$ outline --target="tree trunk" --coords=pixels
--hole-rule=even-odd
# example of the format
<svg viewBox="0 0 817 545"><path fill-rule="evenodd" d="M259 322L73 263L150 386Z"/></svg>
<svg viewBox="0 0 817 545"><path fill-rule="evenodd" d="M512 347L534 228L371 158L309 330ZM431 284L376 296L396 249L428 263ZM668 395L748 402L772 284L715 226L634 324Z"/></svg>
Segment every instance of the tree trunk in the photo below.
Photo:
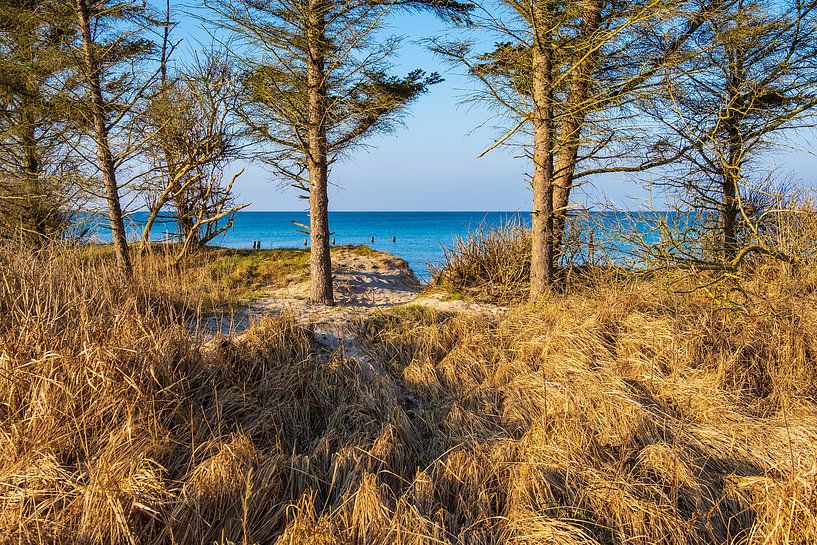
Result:
<svg viewBox="0 0 817 545"><path fill-rule="evenodd" d="M571 192L581 138L581 132L586 120L589 100L592 89L590 84L594 65L598 56L598 48L586 53L581 48L578 53L583 56L573 70L567 104L569 110L564 117L562 127L561 145L557 154L554 178L553 203L554 217L554 252L557 258L561 253L567 214L569 208ZM596 45L594 35L598 32L601 22L601 0L584 0L581 33L585 48L592 48Z"/></svg>
<svg viewBox="0 0 817 545"><path fill-rule="evenodd" d="M92 112L99 165L102 175L109 212L109 219L113 237L113 242L119 266L122 273L128 278L132 278L132 270L116 177L114 162L108 138L108 132L106 124L106 115L100 80L100 66L95 56L93 39L91 33L90 16L86 0L76 0L76 10L82 34L84 54L84 67L90 88Z"/></svg>
<svg viewBox="0 0 817 545"><path fill-rule="evenodd" d="M36 236L36 246L42 244L48 236L48 204L40 183L40 163L37 152L37 144L35 130L35 123L29 114L25 113L23 117L22 137L23 153L23 176L27 193L25 206L28 206L28 213L31 224L31 230ZM23 105L23 110L28 106Z"/></svg>
<svg viewBox="0 0 817 545"><path fill-rule="evenodd" d="M180 241L189 241L189 244L196 248L200 247L200 240L198 234L198 229L195 219L195 213L189 203L189 196L186 194L188 190L184 190L176 197L175 201L177 225L179 232L178 236Z"/></svg>
<svg viewBox="0 0 817 545"><path fill-rule="evenodd" d="M24 174L29 195L28 199L29 213L32 224L33 230L37 238L36 243L38 246L46 240L49 234L48 223L48 205L46 196L43 193L40 182L39 163L33 150L27 148L25 155Z"/></svg>
<svg viewBox="0 0 817 545"><path fill-rule="evenodd" d="M532 57L533 79L532 86L534 109L534 144L533 153L534 171L532 179L533 198L531 272L530 299L535 300L550 292L554 283L553 226L553 135L552 72L552 53L550 36L543 30L547 27L548 11L544 0L540 0L535 4L537 8L536 34Z"/></svg>
<svg viewBox="0 0 817 545"><path fill-rule="evenodd" d="M738 251L738 239L737 228L739 212L738 194L739 188L741 167L740 163L741 149L738 131L733 127L729 127L728 134L728 157L723 170L722 189L721 217L723 244L723 259L727 264L734 260Z"/></svg>
<svg viewBox="0 0 817 545"><path fill-rule="evenodd" d="M727 176L724 180L723 195L722 225L723 233L723 254L725 263L729 263L733 261L737 254L738 247L737 236L737 230L738 208L736 202L736 186L731 176Z"/></svg>
<svg viewBox="0 0 817 545"><path fill-rule="evenodd" d="M743 53L739 47L732 52L729 65L728 88L728 101L724 112L720 115L726 134L726 157L721 157L722 167L722 188L720 218L722 233L722 250L724 263L728 265L738 254L738 227L739 205L738 198L740 189L743 142L741 137L740 124L748 109L742 96L742 89L748 78L745 68L746 62ZM739 5L737 25L743 24L743 8Z"/></svg>
<svg viewBox="0 0 817 545"><path fill-rule="evenodd" d="M167 169L166 181L164 189L157 199L154 207L151 211L143 230L139 245L140 253L150 246L152 229L163 208L174 195L175 185L181 183L177 176L174 159L166 144L167 140L166 126L161 126L157 135L162 152L164 156ZM168 100L167 64L170 51L171 9L170 0L166 0L165 20L163 24L163 37L160 60L160 100L164 106ZM182 215L177 208L177 223L179 230L178 237L180 242L186 240L185 232L182 228Z"/></svg>
<svg viewBox="0 0 817 545"><path fill-rule="evenodd" d="M322 0L309 0L309 27L307 31L309 54L307 59L308 111L309 124L308 133L308 147L306 155L309 179L310 236L311 240L310 266L311 282L310 301L317 304L334 305L331 265L328 213L328 150L326 122L326 100L325 59L324 53L325 41L325 10Z"/></svg>
<svg viewBox="0 0 817 545"><path fill-rule="evenodd" d="M556 258L561 255L563 242L570 202L570 197L578 154L579 142L575 141L562 144L556 155L553 196L554 226L554 251ZM584 120L568 119L563 124L563 134L575 134L577 139Z"/></svg>

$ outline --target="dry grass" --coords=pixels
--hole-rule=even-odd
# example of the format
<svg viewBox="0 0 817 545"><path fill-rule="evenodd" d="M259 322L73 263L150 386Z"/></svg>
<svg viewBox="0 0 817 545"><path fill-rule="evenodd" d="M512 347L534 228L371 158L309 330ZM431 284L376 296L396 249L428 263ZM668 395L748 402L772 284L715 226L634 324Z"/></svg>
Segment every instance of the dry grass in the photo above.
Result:
<svg viewBox="0 0 817 545"><path fill-rule="evenodd" d="M511 221L495 226L484 226L465 237L455 238L451 248L443 248L444 254L442 263L436 267L432 267L432 288L440 288L453 293L463 294L473 298L492 301L517 301L523 299L529 288L530 262L530 230L516 222Z"/></svg>
<svg viewBox="0 0 817 545"><path fill-rule="evenodd" d="M497 225L485 225L463 237L455 238L451 248L443 248L443 260L439 265L431 268L432 278L429 289L446 291L449 297L471 299L484 302L505 303L519 303L527 298L530 286L531 233L529 228L515 221L510 221ZM581 240L588 239L589 235L581 230L581 223L572 219L563 248L564 254L560 260L558 270L560 290L573 291L589 288L594 289L600 282L621 281L626 274L615 267L587 264L587 244Z"/></svg>
<svg viewBox="0 0 817 545"><path fill-rule="evenodd" d="M383 362L384 372L368 381L356 362L317 351L310 332L287 318L260 322L241 339L221 338L202 344L185 327L185 313L197 308L197 290L174 295L160 267L144 265L135 284L125 286L104 258L91 262L67 254L29 255L7 249L0 251L0 543L5 544L497 544L804 544L817 542L817 371L817 316L812 279L758 269L755 290L775 277L775 297L748 313L728 313L699 292L681 297L653 282L612 283L595 293L562 297L535 307L517 307L501 318L445 314L414 306L371 319L364 329L373 355Z"/></svg>

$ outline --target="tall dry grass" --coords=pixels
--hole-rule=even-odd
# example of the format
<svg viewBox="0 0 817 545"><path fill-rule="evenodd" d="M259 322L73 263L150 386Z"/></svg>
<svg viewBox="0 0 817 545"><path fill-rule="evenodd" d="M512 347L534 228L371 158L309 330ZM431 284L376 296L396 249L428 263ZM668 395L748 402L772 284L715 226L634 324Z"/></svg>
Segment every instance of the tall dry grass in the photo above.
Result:
<svg viewBox="0 0 817 545"><path fill-rule="evenodd" d="M519 303L526 299L530 289L531 237L530 228L515 220L509 220L497 225L483 225L463 237L456 237L450 247L443 247L443 257L440 264L431 267L432 279L429 288L439 289L483 302L508 303ZM593 223L582 215L571 217L563 240L561 255L558 260L557 274L559 288L564 291L594 287L599 283L608 283L612 279L620 282L626 271L599 264L610 261L602 244L594 245Z"/></svg>
<svg viewBox="0 0 817 545"><path fill-rule="evenodd" d="M432 286L454 292L465 294L478 299L493 301L518 301L524 298L529 289L531 246L530 230L517 222L508 221L496 226L484 225L464 237L455 238L451 247L443 247L443 260L439 266L431 266Z"/></svg>
<svg viewBox="0 0 817 545"><path fill-rule="evenodd" d="M171 295L162 295L161 274L144 271L134 284L125 285L106 260L87 261L61 254L34 255L3 249L0 262L0 543L61 544L312 544L686 544L727 543L761 545L817 542L817 372L817 315L812 282L773 276L778 294L771 312L727 313L699 291L683 297L652 282L630 282L512 310L504 316L452 315L414 306L376 316L363 325L368 353L383 364L383 372L372 376L342 354L321 354L309 331L288 318L262 321L241 338L221 338L205 343L190 333L187 318Z"/></svg>

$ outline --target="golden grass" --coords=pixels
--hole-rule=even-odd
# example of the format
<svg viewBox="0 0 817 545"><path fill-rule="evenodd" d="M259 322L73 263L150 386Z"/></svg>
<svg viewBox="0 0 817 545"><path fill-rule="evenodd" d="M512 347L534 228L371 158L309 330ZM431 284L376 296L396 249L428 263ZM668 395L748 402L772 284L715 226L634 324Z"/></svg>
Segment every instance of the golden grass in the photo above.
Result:
<svg viewBox="0 0 817 545"><path fill-rule="evenodd" d="M484 225L467 236L456 238L450 248L444 248L442 263L431 268L432 275L429 290L443 292L443 300L471 299L484 302L510 304L523 302L527 299L530 287L531 229L513 220L496 226ZM580 234L571 230L563 248L565 253L556 272L560 289L569 292L589 287L593 290L598 283L625 281L632 273L619 267L584 263L579 257L582 251L587 251L581 245Z"/></svg>
<svg viewBox="0 0 817 545"><path fill-rule="evenodd" d="M817 371L817 313L812 276L757 269L755 291L774 277L774 297L743 313L726 311L699 292L682 296L662 288L658 280L620 283L511 310L505 316L452 315L417 306L391 311L367 321L364 332L372 356L382 361L384 372L368 380L358 364L340 354L321 355L309 330L286 317L261 321L241 338L220 337L204 344L186 326L198 291L174 296L159 264L151 274L146 263L135 283L125 285L105 258L90 263L65 253L27 254L7 248L0 252L0 544L505 544L805 544L817 542Z"/></svg>
<svg viewBox="0 0 817 545"><path fill-rule="evenodd" d="M484 226L465 237L456 238L451 248L444 248L443 262L439 266L432 268L432 288L442 289L458 297L466 296L489 301L521 301L529 291L530 257L530 230L516 222L510 221L497 226Z"/></svg>

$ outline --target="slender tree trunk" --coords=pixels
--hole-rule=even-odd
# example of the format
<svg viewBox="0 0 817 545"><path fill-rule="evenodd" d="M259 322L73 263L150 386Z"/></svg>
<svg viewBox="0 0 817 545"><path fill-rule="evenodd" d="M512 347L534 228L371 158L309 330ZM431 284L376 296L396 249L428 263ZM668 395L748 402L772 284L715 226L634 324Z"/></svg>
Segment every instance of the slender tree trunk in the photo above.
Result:
<svg viewBox="0 0 817 545"><path fill-rule="evenodd" d="M738 241L737 228L739 213L738 193L739 189L741 168L740 161L741 149L738 131L733 127L729 127L728 134L728 155L722 178L722 203L721 218L723 242L723 257L725 263L729 263L736 257L738 250Z"/></svg>
<svg viewBox="0 0 817 545"><path fill-rule="evenodd" d="M567 221L567 214L569 210L571 192L578 154L579 142L569 142L562 144L556 155L553 196L554 224L554 253L557 259L561 255L563 242ZM575 130L576 138L583 125L583 121L574 120L565 120L562 129L566 135Z"/></svg>
<svg viewBox="0 0 817 545"><path fill-rule="evenodd" d="M722 223L723 237L723 254L725 263L729 263L734 259L737 254L738 245L737 238L737 230L738 208L736 202L736 186L731 176L724 177L723 198Z"/></svg>
<svg viewBox="0 0 817 545"><path fill-rule="evenodd" d="M537 9L536 34L532 57L533 68L534 140L533 156L534 170L532 181L533 196L531 274L530 298L534 300L543 296L550 292L554 284L553 223L553 146L552 62L551 37L543 30L547 27L548 11L545 0L539 0L534 3Z"/></svg>
<svg viewBox="0 0 817 545"><path fill-rule="evenodd" d="M308 109L309 126L308 135L307 163L309 178L310 234L311 242L310 267L311 279L311 288L310 301L319 304L334 305L331 265L328 214L328 151L326 121L326 93L324 44L325 40L325 10L322 0L309 0L309 27L307 33L309 53L307 61Z"/></svg>
<svg viewBox="0 0 817 545"><path fill-rule="evenodd" d="M562 244L566 223L566 215L569 208L570 197L581 138L581 132L586 120L588 104L592 90L591 85L592 72L598 56L598 52L586 52L580 48L579 54L584 56L573 70L567 104L569 110L564 117L562 128L562 140L556 158L553 199L554 219L554 252L557 257L561 254ZM595 46L596 35L601 25L601 0L584 0L581 31L584 47L589 49Z"/></svg>
<svg viewBox="0 0 817 545"><path fill-rule="evenodd" d="M174 200L179 241L183 243L183 249L182 254L186 253L188 245L198 249L202 246L190 201L190 192L196 188L181 189L185 182L176 166L176 159L167 144L170 137L164 129L159 133L160 143L167 167L167 184L175 186L170 194L175 194ZM171 20L171 7L170 0L166 0L160 67L160 77L162 97L163 102L170 100L168 94L170 87L168 80L167 66L172 47L170 42ZM162 202L158 206L162 207L166 204Z"/></svg>
<svg viewBox="0 0 817 545"><path fill-rule="evenodd" d="M26 202L32 232L37 236L36 244L40 245L48 237L48 219L47 200L40 182L40 163L37 152L37 146L34 121L27 112L23 117L22 137L23 155L23 176L25 183L27 195ZM24 104L23 109L27 108Z"/></svg>
<svg viewBox="0 0 817 545"><path fill-rule="evenodd" d="M741 120L746 111L746 106L740 92L748 78L745 70L746 62L743 53L739 47L731 52L729 61L728 92L729 97L725 111L720 115L723 119L721 124L725 129L727 142L726 157L722 157L722 198L720 214L722 233L722 244L723 260L727 264L734 260L738 251L738 239L737 228L739 212L738 194L741 180L742 146L740 127ZM739 1L736 24L741 25L743 21L743 4Z"/></svg>
<svg viewBox="0 0 817 545"><path fill-rule="evenodd" d="M175 189L171 186L181 182L176 175L174 159L166 144L166 129L161 126L158 137L167 168L165 189L159 196L155 204L155 208L151 210L142 232L139 245L139 252L143 251L150 246L152 228L164 207L172 197ZM168 99L167 63L170 52L171 9L170 0L166 0L165 19L163 26L163 37L160 61L160 87L161 99L164 104ZM186 232L182 230L182 216L177 207L177 222L179 229L179 241L186 240Z"/></svg>
<svg viewBox="0 0 817 545"><path fill-rule="evenodd" d="M121 271L129 279L132 275L132 270L116 177L114 162L110 146L106 124L106 115L100 80L100 66L95 56L93 39L91 33L90 16L86 0L76 0L76 10L82 34L84 53L84 67L88 80L91 96L91 103L99 165L102 175L109 212L109 219L118 263Z"/></svg>
<svg viewBox="0 0 817 545"><path fill-rule="evenodd" d="M24 173L28 190L30 194L29 203L30 208L29 213L32 223L33 231L37 236L37 243L38 245L45 241L49 234L48 229L48 220L47 199L43 192L40 182L39 162L33 149L27 148L25 156Z"/></svg>

